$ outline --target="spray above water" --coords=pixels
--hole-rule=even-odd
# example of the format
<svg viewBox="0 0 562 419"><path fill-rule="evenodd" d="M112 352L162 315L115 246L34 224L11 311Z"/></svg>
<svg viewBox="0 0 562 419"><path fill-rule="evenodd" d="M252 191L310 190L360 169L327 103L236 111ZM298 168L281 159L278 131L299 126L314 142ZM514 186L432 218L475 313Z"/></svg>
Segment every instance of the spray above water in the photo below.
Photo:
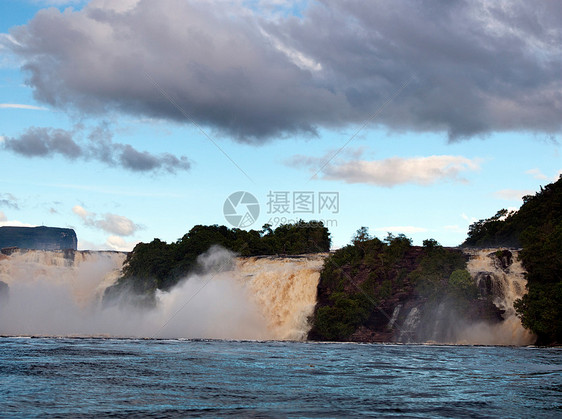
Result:
<svg viewBox="0 0 562 419"><path fill-rule="evenodd" d="M261 340L268 339L304 339L309 329L309 317L314 309L316 293L323 256L279 259L275 258L237 258L229 251L215 247L199 257L199 272L188 276L169 292L156 291L156 307L143 309L129 305L103 305L101 300L105 289L118 279L125 254L110 252L74 252L70 258L62 252L35 251L17 252L0 260L0 280L9 285L9 300L0 304L0 335L98 336L245 339Z"/></svg>
<svg viewBox="0 0 562 419"><path fill-rule="evenodd" d="M0 335L95 336L240 339L261 340L306 340L316 303L318 282L326 253L296 257L255 257L239 258L225 249L214 247L197 259L199 268L168 292L156 291L154 307L143 307L127 304L101 304L105 289L116 282L126 254L114 252L92 252L16 251L10 255L0 255L0 281L7 284L9 290L0 294ZM490 322L472 321L456 316L447 301L442 301L431 308L412 301L395 306L387 328L395 331L395 339L400 342L434 342L470 344L524 345L533 343L535 337L523 327L513 308L513 302L525 293L524 271L516 251L499 253L492 249L468 251L470 258L467 268L479 289L482 298L489 298L499 309L503 321Z"/></svg>
<svg viewBox="0 0 562 419"><path fill-rule="evenodd" d="M452 344L491 345L532 345L536 338L532 333L523 327L520 320L517 316L513 305L515 301L523 296L526 291L525 271L518 257L518 250L481 249L475 250L464 250L469 257L467 269L478 289L479 301L474 303L471 308L476 309L471 318L459 313L455 300L442 299L435 302L419 302L411 301L406 311L398 309L403 320L396 329L395 335L398 342L434 342ZM483 321L484 314L478 311L478 303L489 303L494 306L497 317Z"/></svg>

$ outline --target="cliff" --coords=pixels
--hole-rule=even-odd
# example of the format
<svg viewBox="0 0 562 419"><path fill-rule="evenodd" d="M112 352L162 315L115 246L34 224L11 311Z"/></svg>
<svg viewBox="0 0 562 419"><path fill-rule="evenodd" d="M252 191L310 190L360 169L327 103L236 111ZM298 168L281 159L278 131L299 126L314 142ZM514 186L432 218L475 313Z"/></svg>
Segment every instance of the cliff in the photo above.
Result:
<svg viewBox="0 0 562 419"><path fill-rule="evenodd" d="M471 225L464 246L489 247L515 245L522 248L519 256L522 266L526 270L527 293L514 304L523 325L537 335L537 345L554 345L562 343L562 259L561 255L562 243L562 175L557 181L543 187L533 196L522 197L524 202L519 210L510 212L504 209L497 212L493 217L476 222Z"/></svg>
<svg viewBox="0 0 562 419"><path fill-rule="evenodd" d="M484 250L465 250L442 247L430 240L424 247L410 246L406 238L392 238L385 243L377 239L356 243L336 252L327 259L319 281L317 302L308 339L323 340L369 342L425 342L522 345L533 343L535 337L522 327L513 307L514 301L525 293L524 273L516 251L490 249Z"/></svg>
<svg viewBox="0 0 562 419"><path fill-rule="evenodd" d="M5 227L0 227L0 249L15 247L23 249L42 250L65 250L70 249L77 250L77 236L73 229L49 227L13 227L7 226Z"/></svg>

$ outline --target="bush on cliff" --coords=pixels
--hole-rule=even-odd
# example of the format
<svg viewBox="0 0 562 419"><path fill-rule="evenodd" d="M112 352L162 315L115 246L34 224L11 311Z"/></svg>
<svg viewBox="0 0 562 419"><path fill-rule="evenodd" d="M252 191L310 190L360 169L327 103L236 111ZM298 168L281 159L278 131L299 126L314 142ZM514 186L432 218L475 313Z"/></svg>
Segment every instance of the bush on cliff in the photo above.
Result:
<svg viewBox="0 0 562 419"><path fill-rule="evenodd" d="M524 247L520 254L523 265L527 271L527 286L528 292L522 299L515 301L515 307L523 325L534 332L537 336L537 343L542 345L555 344L562 344L562 220L555 226L549 223L537 228L526 229L521 238Z"/></svg>
<svg viewBox="0 0 562 419"><path fill-rule="evenodd" d="M243 256L282 254L290 255L307 253L328 252L330 247L330 233L323 223L314 221L306 222L301 220L293 224L282 225L272 230L270 225L265 225L261 231L252 230L248 231L216 225L207 226L199 225L195 226L179 240L169 244L158 239L148 243L139 243L127 257L123 266L122 275L115 285L107 289L104 296L105 301L115 298L124 291L147 295L153 294L156 289L168 290L189 272L197 268L197 257L214 245L218 245Z"/></svg>
<svg viewBox="0 0 562 419"><path fill-rule="evenodd" d="M423 251L419 259L416 269L409 274L409 278L416 287L416 291L419 296L423 298L440 298L452 274L458 270L464 270L466 267L466 258L460 250L445 248L434 240L430 239L423 242Z"/></svg>
<svg viewBox="0 0 562 419"><path fill-rule="evenodd" d="M394 236L390 234L382 241L369 236L365 228L360 228L352 239L352 243L336 251L326 260L320 279L318 290L318 301L309 335L309 339L344 341L348 340L361 328L377 333L392 333L387 327L389 310L406 301L413 299L440 301L445 299L463 310L476 296L477 290L466 269L466 259L460 250L441 247L434 239L424 241L423 248L412 246L410 239L403 235Z"/></svg>
<svg viewBox="0 0 562 419"><path fill-rule="evenodd" d="M322 336L324 340L337 341L346 340L357 328L362 323L368 318L370 306L370 303L366 297L360 293L347 294L343 292L333 293L329 298L331 305L320 307L317 311L314 324L318 334Z"/></svg>
<svg viewBox="0 0 562 419"><path fill-rule="evenodd" d="M528 195L523 197L523 204L518 211L509 212L505 209L498 211L493 217L475 222L469 228L468 236L462 246L487 247L496 247L500 246L515 247L523 247L530 242L524 237L533 238L535 230L550 230L559 226L562 221L562 174L558 181L541 188L534 196Z"/></svg>
<svg viewBox="0 0 562 419"><path fill-rule="evenodd" d="M527 272L527 286L528 292L522 299L517 301L515 306L524 326L533 331L538 337L537 343L544 344L562 343L562 175L557 182L545 186L533 196L527 196L523 198L524 203L518 211L510 214L503 210L490 219L478 221L470 227L469 236L463 245L472 246L511 246L522 247L520 254L521 261Z"/></svg>

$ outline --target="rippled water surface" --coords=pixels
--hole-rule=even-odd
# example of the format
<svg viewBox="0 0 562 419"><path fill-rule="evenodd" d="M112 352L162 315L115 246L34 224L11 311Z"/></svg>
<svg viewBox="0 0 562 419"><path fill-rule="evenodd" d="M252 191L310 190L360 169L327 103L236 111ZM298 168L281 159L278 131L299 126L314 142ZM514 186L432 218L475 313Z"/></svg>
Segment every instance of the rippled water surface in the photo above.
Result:
<svg viewBox="0 0 562 419"><path fill-rule="evenodd" d="M0 416L93 415L213 416L298 417L357 416L364 415L425 417L432 416L455 417L528 416L562 417L562 350L531 348L309 343L103 339L0 338Z"/></svg>

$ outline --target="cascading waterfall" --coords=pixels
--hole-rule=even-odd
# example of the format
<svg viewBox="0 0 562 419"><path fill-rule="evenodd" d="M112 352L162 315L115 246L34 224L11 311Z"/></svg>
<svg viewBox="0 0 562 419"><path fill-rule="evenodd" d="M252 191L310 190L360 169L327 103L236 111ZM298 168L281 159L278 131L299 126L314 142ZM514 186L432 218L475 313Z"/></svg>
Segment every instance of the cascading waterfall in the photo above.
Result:
<svg viewBox="0 0 562 419"><path fill-rule="evenodd" d="M268 328L277 339L304 340L310 328L310 320L315 308L320 271L324 262L325 254L318 254L296 258L283 258L263 257L239 258L237 262L237 276L245 282L253 299L257 304L267 321Z"/></svg>
<svg viewBox="0 0 562 419"><path fill-rule="evenodd" d="M387 326L387 329L392 330L398 318L398 314L399 315L402 308L402 304L397 304L399 305L396 305L393 311L393 313L390 320Z"/></svg>
<svg viewBox="0 0 562 419"><path fill-rule="evenodd" d="M126 256L124 252L100 251L95 252L85 251L60 251L16 250L7 254L0 254L0 280L8 285L16 296L19 290L29 291L33 288L40 288L47 285L53 288L60 288L69 293L76 304L84 308L99 302L106 287L114 283L119 275L120 269Z"/></svg>
<svg viewBox="0 0 562 419"><path fill-rule="evenodd" d="M482 323L474 325L465 331L464 336L467 341L478 339L485 343L493 344L524 345L532 344L536 337L529 331L523 327L520 320L516 315L514 307L514 302L526 294L526 286L525 271L519 258L519 250L495 249L479 249L477 250L466 250L470 257L467 268L479 289L480 295L484 297L491 296L494 304L503 311L503 317L504 321L493 325Z"/></svg>
<svg viewBox="0 0 562 419"><path fill-rule="evenodd" d="M214 248L199 258L204 272L188 276L169 292L156 292L156 308L142 310L137 307L117 306L105 307L100 303L104 290L118 279L126 253L98 252L16 251L9 255L0 255L0 280L9 286L9 297L7 302L0 300L0 335L79 335L149 337L304 340L309 330L309 319L315 307L318 281L325 254L286 258L266 257L236 258L227 250ZM232 267L226 270L216 269L218 265Z"/></svg>
<svg viewBox="0 0 562 419"><path fill-rule="evenodd" d="M58 335L199 338L305 340L310 327L310 319L315 309L318 282L326 253L296 257L237 257L226 250L214 248L200 257L201 272L188 276L169 292L157 292L155 309L143 309L127 306L102 306L101 300L104 290L118 279L126 254L117 252L43 251L15 251L0 255L0 281L8 285L8 293L0 292L0 335ZM467 267L477 285L482 299L489 297L502 312L503 321L495 323L477 322L469 323L452 315L446 302L439 302L432 308L415 301L400 302L394 308L386 329L393 330L398 342L432 341L450 343L523 345L532 343L535 337L523 327L513 308L513 302L526 293L524 271L516 251L484 249L466 251L470 258ZM225 270L216 268L220 265L230 267Z"/></svg>
<svg viewBox="0 0 562 419"><path fill-rule="evenodd" d="M466 319L458 316L453 304L445 300L436 302L410 302L410 309L403 314L400 326L396 328L395 335L398 342L433 342L465 344L514 345L528 345L533 343L535 339L534 335L523 327L514 309L514 302L526 293L525 271L519 259L517 250L497 249L466 249L465 253L470 257L466 267L479 290L480 299L484 300L490 298L493 303L501 312L502 321L490 322Z"/></svg>
<svg viewBox="0 0 562 419"><path fill-rule="evenodd" d="M414 333L418 326L420 321L421 312L419 307L415 306L410 309L399 331L398 342L408 342L413 340Z"/></svg>
<svg viewBox="0 0 562 419"><path fill-rule="evenodd" d="M521 298L526 292L526 286L525 271L519 259L519 252L515 250L482 249L474 251L467 250L471 257L467 265L467 269L475 280L482 296L492 296L494 304L505 312L504 317L506 319L515 315L513 304L515 300Z"/></svg>

